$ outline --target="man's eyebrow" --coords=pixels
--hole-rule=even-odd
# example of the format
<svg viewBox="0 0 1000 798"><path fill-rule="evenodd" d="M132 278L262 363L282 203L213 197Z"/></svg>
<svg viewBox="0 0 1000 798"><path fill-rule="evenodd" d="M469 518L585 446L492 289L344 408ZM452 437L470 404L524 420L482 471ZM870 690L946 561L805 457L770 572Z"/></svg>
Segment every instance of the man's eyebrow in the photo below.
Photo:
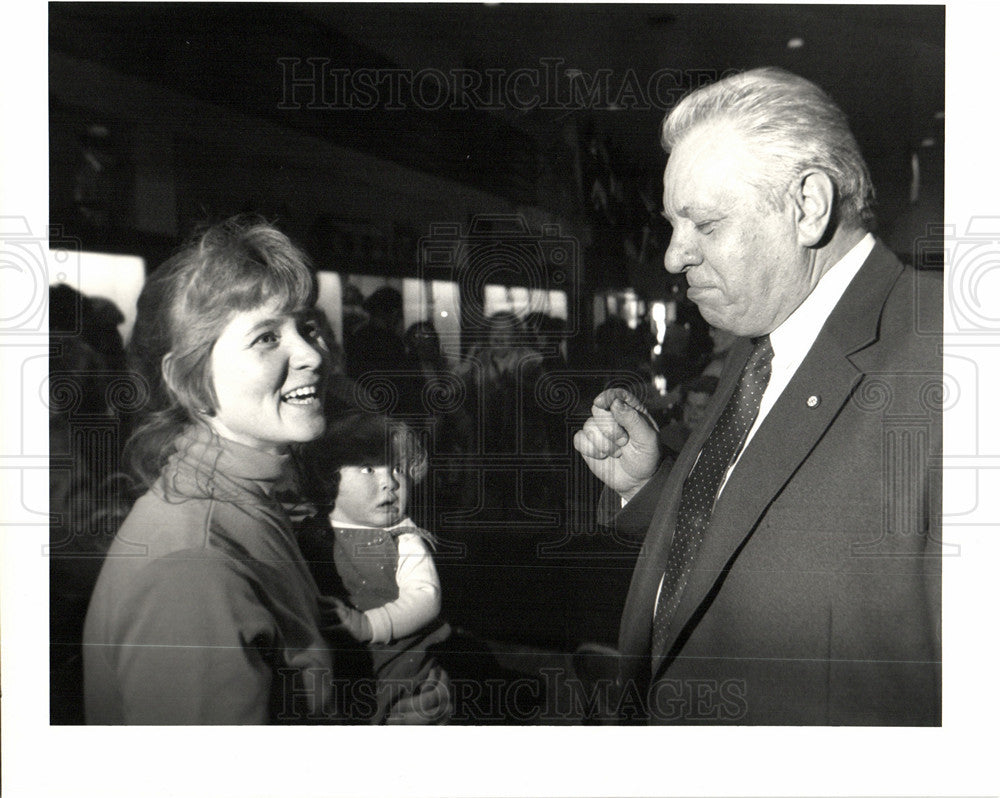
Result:
<svg viewBox="0 0 1000 798"><path fill-rule="evenodd" d="M693 214L698 213L700 209L689 205L685 205L677 211L676 216L690 219ZM661 213L661 214L668 222L672 220L667 212L665 208Z"/></svg>

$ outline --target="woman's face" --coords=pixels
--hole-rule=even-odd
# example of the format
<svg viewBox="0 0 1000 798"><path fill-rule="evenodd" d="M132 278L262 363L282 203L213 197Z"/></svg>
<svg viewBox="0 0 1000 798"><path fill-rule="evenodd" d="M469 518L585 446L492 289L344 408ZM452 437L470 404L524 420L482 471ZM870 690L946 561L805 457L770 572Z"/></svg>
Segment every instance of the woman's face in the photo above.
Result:
<svg viewBox="0 0 1000 798"><path fill-rule="evenodd" d="M320 436L325 426L322 403L325 350L310 311L291 313L283 311L274 302L255 309L237 313L222 331L211 352L212 379L218 403L210 422L220 436L256 448L275 453L282 453L290 443L310 441Z"/></svg>

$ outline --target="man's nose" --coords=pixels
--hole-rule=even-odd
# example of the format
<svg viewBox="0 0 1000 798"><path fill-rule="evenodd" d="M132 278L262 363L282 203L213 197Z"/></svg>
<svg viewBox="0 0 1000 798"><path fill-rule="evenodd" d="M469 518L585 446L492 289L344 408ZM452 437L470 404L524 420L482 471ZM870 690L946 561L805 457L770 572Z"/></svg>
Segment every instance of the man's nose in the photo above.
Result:
<svg viewBox="0 0 1000 798"><path fill-rule="evenodd" d="M676 274L681 273L701 262L701 252L695 245L690 236L685 235L679 228L674 228L672 235L664 257L664 264L667 271Z"/></svg>

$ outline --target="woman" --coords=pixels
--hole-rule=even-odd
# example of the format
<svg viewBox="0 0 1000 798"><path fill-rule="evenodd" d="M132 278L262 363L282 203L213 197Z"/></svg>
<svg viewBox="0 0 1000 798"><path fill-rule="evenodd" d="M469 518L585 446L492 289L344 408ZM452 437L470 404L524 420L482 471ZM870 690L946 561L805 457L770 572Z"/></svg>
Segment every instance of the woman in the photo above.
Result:
<svg viewBox="0 0 1000 798"><path fill-rule="evenodd" d="M268 225L230 220L205 232L153 273L141 295L131 349L139 372L148 383L151 399L145 419L130 443L131 464L147 491L135 504L110 549L91 600L84 631L85 709L88 723L225 724L339 720L332 700L330 652L318 628L317 591L277 496L283 484L289 487L290 445L317 439L325 428L322 402L326 351L314 319L315 280L303 254L281 233ZM422 703L397 707L394 721L430 721L447 701L446 685L435 679Z"/></svg>

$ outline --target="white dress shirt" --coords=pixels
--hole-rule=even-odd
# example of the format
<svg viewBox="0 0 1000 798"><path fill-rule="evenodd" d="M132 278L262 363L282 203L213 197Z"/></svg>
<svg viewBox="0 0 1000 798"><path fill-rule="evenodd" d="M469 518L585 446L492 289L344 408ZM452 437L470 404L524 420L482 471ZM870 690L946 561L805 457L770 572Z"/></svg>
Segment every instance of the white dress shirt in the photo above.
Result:
<svg viewBox="0 0 1000 798"><path fill-rule="evenodd" d="M832 311L874 247L876 239L868 232L858 243L824 274L807 298L769 335L773 353L770 379L762 397L758 414L739 452L734 459L720 488L720 493L733 469L752 438L798 369Z"/></svg>
<svg viewBox="0 0 1000 798"><path fill-rule="evenodd" d="M720 495L732 472L750 441L798 369L832 311L874 247L876 239L868 232L858 243L824 274L805 300L769 335L773 353L770 379L762 397L758 415L749 431L742 447L729 468L719 488ZM654 606L654 614L663 582L662 577Z"/></svg>

